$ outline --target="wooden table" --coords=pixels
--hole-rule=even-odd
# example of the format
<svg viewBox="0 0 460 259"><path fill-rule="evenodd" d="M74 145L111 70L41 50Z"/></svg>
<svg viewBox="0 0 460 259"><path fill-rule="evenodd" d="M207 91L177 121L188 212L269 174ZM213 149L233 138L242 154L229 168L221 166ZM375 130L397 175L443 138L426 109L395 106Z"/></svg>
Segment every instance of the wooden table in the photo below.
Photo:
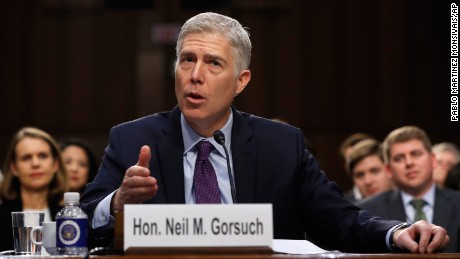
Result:
<svg viewBox="0 0 460 259"><path fill-rule="evenodd" d="M422 259L426 258L443 259L456 259L460 258L460 253L455 254L451 253L449 254L445 253L441 254L358 254L336 253L324 253L326 254L304 255L269 254L246 254L242 255L220 254L212 254L188 255L184 254L180 255L176 254L162 255L136 255L114 256L90 256L90 258L107 259L145 259L149 258L164 259L180 259L184 258L188 259L209 258L218 258L253 259L278 258L287 259L301 259L332 258L355 259L408 259L415 258Z"/></svg>

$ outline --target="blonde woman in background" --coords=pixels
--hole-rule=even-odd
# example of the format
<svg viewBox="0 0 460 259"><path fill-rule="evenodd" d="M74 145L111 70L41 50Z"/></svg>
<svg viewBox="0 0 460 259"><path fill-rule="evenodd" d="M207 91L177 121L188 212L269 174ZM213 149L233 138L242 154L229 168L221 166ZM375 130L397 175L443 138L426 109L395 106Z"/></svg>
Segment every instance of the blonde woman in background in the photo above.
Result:
<svg viewBox="0 0 460 259"><path fill-rule="evenodd" d="M14 249L11 221L11 212L16 211L40 211L45 213L45 221L54 221L56 213L62 208L62 202L63 194L67 189L67 176L61 156L59 147L56 141L47 133L37 128L29 127L25 127L16 132L9 146L2 171L4 178L1 184L0 193L0 198L3 202L0 206L0 222L2 222L2 235L0 235L0 251Z"/></svg>

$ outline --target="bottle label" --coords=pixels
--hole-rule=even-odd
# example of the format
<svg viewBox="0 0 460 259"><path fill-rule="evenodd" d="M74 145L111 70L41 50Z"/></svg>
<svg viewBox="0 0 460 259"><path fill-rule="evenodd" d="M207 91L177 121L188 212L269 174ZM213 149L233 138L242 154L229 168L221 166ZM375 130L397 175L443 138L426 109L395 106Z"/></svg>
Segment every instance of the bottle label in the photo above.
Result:
<svg viewBox="0 0 460 259"><path fill-rule="evenodd" d="M73 219L66 218L57 219L57 234L56 245L61 248L66 247L87 247L87 219L83 218L71 218Z"/></svg>

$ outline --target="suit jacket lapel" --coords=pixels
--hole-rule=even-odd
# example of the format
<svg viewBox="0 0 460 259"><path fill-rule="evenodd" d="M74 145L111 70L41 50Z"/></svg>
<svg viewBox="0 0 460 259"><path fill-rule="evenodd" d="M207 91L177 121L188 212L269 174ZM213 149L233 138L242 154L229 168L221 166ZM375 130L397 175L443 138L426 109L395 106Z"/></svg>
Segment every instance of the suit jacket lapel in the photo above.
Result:
<svg viewBox="0 0 460 259"><path fill-rule="evenodd" d="M177 106L171 113L163 130L166 135L157 142L157 148L158 156L160 159L159 163L160 171L164 186L167 203L180 204L185 202L184 177L184 172L183 163L177 161L183 161L183 155L184 149L183 144L183 140L180 122L180 111Z"/></svg>
<svg viewBox="0 0 460 259"><path fill-rule="evenodd" d="M449 224L449 221L451 213L453 207L451 203L451 199L448 193L444 192L437 187L436 186L435 193L435 201L433 213L433 224L439 225L445 227L446 229Z"/></svg>
<svg viewBox="0 0 460 259"><path fill-rule="evenodd" d="M405 212L405 210L399 190L395 190L395 191L389 193L389 195L387 198L387 207L388 219L400 220L401 221L406 221L407 219Z"/></svg>
<svg viewBox="0 0 460 259"><path fill-rule="evenodd" d="M160 168L161 174L164 184L166 199L168 203L185 203L184 176L183 164L176 161L182 161L184 149L180 121L180 110L176 107L171 113L167 123L164 128L165 137L161 139L157 142L158 157L160 158ZM252 139L253 132L247 124L246 120L241 113L232 108L233 112L232 141L231 151L232 153L235 182L236 195L238 203L253 203L254 199L256 163L256 155L257 145Z"/></svg>
<svg viewBox="0 0 460 259"><path fill-rule="evenodd" d="M255 200L255 192L254 194L255 186L256 162L256 157L257 145L253 139L252 140L253 132L247 123L247 119L239 112L233 108L233 116L232 139L231 149L233 161L233 165L235 181L236 197L238 203L253 203Z"/></svg>

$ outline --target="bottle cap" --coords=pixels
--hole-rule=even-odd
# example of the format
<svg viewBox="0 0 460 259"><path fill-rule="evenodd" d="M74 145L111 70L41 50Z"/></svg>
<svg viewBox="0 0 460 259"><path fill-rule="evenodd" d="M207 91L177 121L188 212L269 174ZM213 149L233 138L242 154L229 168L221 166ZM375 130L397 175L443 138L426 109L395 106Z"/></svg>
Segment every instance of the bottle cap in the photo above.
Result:
<svg viewBox="0 0 460 259"><path fill-rule="evenodd" d="M80 194L77 192L68 192L64 193L64 203L69 204L78 204L79 202Z"/></svg>

